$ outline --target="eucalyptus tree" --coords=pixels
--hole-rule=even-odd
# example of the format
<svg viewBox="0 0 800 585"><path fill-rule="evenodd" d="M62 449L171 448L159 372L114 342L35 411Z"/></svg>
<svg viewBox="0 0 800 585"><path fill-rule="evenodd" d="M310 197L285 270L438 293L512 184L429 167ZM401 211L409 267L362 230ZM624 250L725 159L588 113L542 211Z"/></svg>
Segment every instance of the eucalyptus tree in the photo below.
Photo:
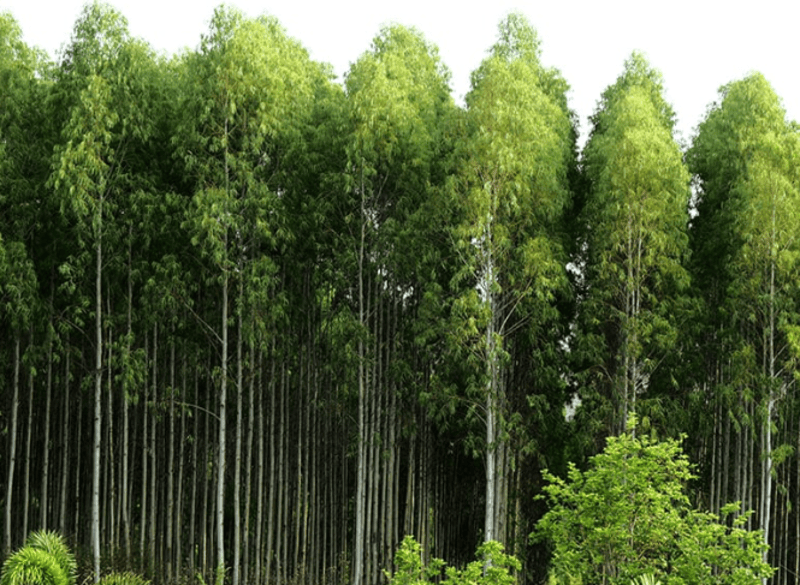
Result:
<svg viewBox="0 0 800 585"><path fill-rule="evenodd" d="M19 242L4 243L0 235L0 324L6 324L13 340L13 367L9 427L8 432L9 442L4 521L4 549L10 551L12 544L12 519L14 515L14 495L19 398L20 390L20 373L22 365L21 346L24 333L30 329L33 315L33 309L38 300L38 285L33 265L23 244Z"/></svg>
<svg viewBox="0 0 800 585"><path fill-rule="evenodd" d="M543 67L540 61L540 43L536 32L520 13L513 13L500 23L498 40L471 79L471 89L466 97L465 130L456 154L457 159L451 194L461 218L450 234L462 264L453 282L460 292L452 307L454 340L466 348L479 373L485 425L485 505L484 540L504 539L501 531L506 522L505 497L512 454L506 452L509 392L524 393L524 388L507 388L508 366L523 356L515 355L510 339L517 331L541 331L545 323L552 322L555 297L566 289L565 256L559 235L562 219L570 200L568 173L573 162L574 131L565 96L568 87L557 71Z"/></svg>
<svg viewBox="0 0 800 585"><path fill-rule="evenodd" d="M56 149L50 182L59 195L64 213L77 216L79 229L78 240L94 255L94 432L92 474L92 547L95 581L100 577L100 488L102 420L102 377L104 369L104 313L103 274L108 252L106 244L116 241L115 211L136 190L141 188L141 167L137 167L136 153L141 151L140 145L149 142L153 132L147 87L142 81L153 58L149 48L129 35L125 18L108 5L94 3L86 6L76 23L71 41L65 49L57 76L57 98L64 107L65 120L61 133L61 142Z"/></svg>
<svg viewBox="0 0 800 585"><path fill-rule="evenodd" d="M645 394L661 363L675 347L678 333L676 318L681 294L689 283L684 264L688 250L689 175L682 161L682 153L672 134L674 114L664 99L661 77L638 53L632 54L617 82L605 90L592 122L591 135L584 152L583 163L588 185L580 221L583 232L580 259L584 287L579 314L578 354L583 361L584 404L603 405L605 432L620 433L624 428L629 413L637 410L637 397Z"/></svg>
<svg viewBox="0 0 800 585"><path fill-rule="evenodd" d="M20 28L10 14L0 11L0 84L4 88L0 100L0 219L0 328L12 351L5 355L11 363L11 399L8 409L10 416L8 434L9 452L5 505L4 548L11 549L13 508L16 503L15 490L24 494L22 508L23 528L27 520L31 495L25 484L30 482L32 408L28 408L27 438L24 461L25 477L22 484L15 482L15 472L20 374L24 364L28 372L29 392L33 390L33 382L40 358L36 355L37 335L49 333L47 326L41 326L38 314L44 305L41 300L34 254L45 255L36 248L43 242L41 226L47 223L46 209L49 202L44 188L49 164L47 110L45 103L47 88L47 63L42 53L23 42ZM28 349L22 351L26 336Z"/></svg>
<svg viewBox="0 0 800 585"><path fill-rule="evenodd" d="M768 82L758 73L721 87L719 101L711 106L699 128L687 157L698 178L697 216L692 225L696 278L708 310L711 333L723 342L710 344L706 350L710 360L706 382L716 393L732 387L739 396L736 412L740 422L756 431L760 422L761 478L758 493L758 520L766 542L771 543L773 477L776 473L776 449L773 443L773 428L779 419L776 409L795 384L789 334L800 313L793 287L799 275L797 235L800 225L797 209L800 204L800 144L796 130L787 122L784 108ZM734 482L736 497L742 497L745 473L734 469L738 481Z"/></svg>
<svg viewBox="0 0 800 585"><path fill-rule="evenodd" d="M367 547L368 542L382 542L388 537L393 549L399 531L385 527L391 534L376 534L378 491L392 481L393 463L384 467L383 477L379 477L378 436L395 433L396 420L388 420L388 428L378 422L378 407L396 417L396 387L389 374L403 358L386 316L401 311L403 321L412 317L410 307L422 294L418 276L409 268L421 235L407 229L431 195L438 155L443 138L443 122L454 109L448 87L449 73L439 59L437 48L426 41L418 31L395 25L384 28L373 40L372 49L355 61L346 77L348 132L346 144L347 162L345 198L345 224L348 253L344 260L353 272L355 285L349 292L359 333L357 342L358 438L353 569L353 583L357 585L377 579L380 563L390 562L390 552ZM381 362L383 356L389 356L390 363Z"/></svg>
<svg viewBox="0 0 800 585"><path fill-rule="evenodd" d="M208 34L204 35L198 52L187 56L187 86L182 107L184 116L175 141L195 188L185 223L193 242L211 263L210 281L219 287L219 328L209 326L220 349L216 504L217 578L222 578L225 565L225 506L229 340L230 298L232 290L236 292L236 311L241 314L244 282L240 281L246 264L258 251L271 250L281 225L276 215L281 187L271 182L280 162L275 146L279 138L290 132L297 119L310 109L312 93L307 52L288 37L275 19L264 17L248 19L234 9L218 8L214 13ZM239 581L239 485L235 493L235 542L232 561L234 585ZM237 396L241 396L241 376L237 376ZM265 254L259 261L274 265L269 256ZM263 275L275 271L267 266L259 270ZM237 446L241 441L241 428L237 428Z"/></svg>

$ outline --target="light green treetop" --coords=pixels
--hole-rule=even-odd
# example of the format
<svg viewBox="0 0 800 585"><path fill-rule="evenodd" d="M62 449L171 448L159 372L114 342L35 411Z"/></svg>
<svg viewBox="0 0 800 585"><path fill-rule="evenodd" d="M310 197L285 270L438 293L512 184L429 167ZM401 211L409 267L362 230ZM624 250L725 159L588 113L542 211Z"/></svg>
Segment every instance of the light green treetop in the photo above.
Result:
<svg viewBox="0 0 800 585"><path fill-rule="evenodd" d="M607 423L616 433L623 428L629 411L636 408L637 397L647 392L651 377L676 344L681 303L689 282L684 264L688 254L688 235L689 175L684 165L681 151L672 134L671 110L661 95L660 74L650 68L640 55L635 54L627 63L621 77L604 92L600 108L593 118L593 128L584 152L583 169L587 180L585 198L579 219L582 234L579 261L582 265L580 284L585 290L579 312L579 324L575 356L586 361L580 367L585 402L597 395L610 410ZM595 425L599 417L588 415Z"/></svg>

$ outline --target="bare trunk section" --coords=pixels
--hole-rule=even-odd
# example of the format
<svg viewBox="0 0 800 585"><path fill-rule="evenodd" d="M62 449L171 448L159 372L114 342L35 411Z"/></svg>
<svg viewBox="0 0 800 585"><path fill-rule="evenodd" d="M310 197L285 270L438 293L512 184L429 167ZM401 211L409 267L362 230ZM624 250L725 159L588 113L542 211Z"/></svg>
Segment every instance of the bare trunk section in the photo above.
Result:
<svg viewBox="0 0 800 585"><path fill-rule="evenodd" d="M354 551L352 585L362 585L364 558L364 542L365 524L366 472L365 464L366 452L366 435L365 431L366 415L365 354L363 331L359 333L358 348L358 418L357 422L358 436L358 444L356 490ZM362 163L360 194L361 201L360 214L360 241L358 251L358 300L359 324L363 330L366 326L364 277L364 268L366 237L366 200L363 163Z"/></svg>
<svg viewBox="0 0 800 585"><path fill-rule="evenodd" d="M276 444L278 437L276 426L277 390L276 373L276 344L273 336L271 345L270 368L271 372L269 385L270 389L269 424L270 431L269 450L269 488L267 500L267 535L265 569L265 578L268 583L272 578L272 565L274 541L274 534L275 516L277 512L275 508L276 470Z"/></svg>
<svg viewBox="0 0 800 585"><path fill-rule="evenodd" d="M265 434L264 423L264 407L263 392L264 388L263 379L263 350L259 348L258 357L258 418L257 451L256 510L255 522L254 573L253 583L260 584L262 580L261 561L263 557L262 542L264 519L263 507L264 501L264 465L265 461L264 438Z"/></svg>
<svg viewBox="0 0 800 585"><path fill-rule="evenodd" d="M243 386L243 335L242 328L243 324L241 303L243 295L243 284L240 276L238 290L240 305L237 312L237 324L236 357L237 361L236 382L236 419L235 442L234 479L233 485L234 493L233 499L234 517L233 548L232 573L232 585L239 585L240 575L241 541L241 471L242 449L242 408Z"/></svg>
<svg viewBox="0 0 800 585"><path fill-rule="evenodd" d="M175 404L174 397L176 385L175 380L176 359L175 350L175 332L174 325L171 329L172 335L169 343L170 347L170 363L169 368L170 372L169 401L169 419L167 447L168 451L167 458L166 517L166 531L164 564L166 571L167 582L171 582L173 577L173 570L175 559L173 548L175 496L174 494L175 452Z"/></svg>
<svg viewBox="0 0 800 585"><path fill-rule="evenodd" d="M64 394L62 428L62 443L61 476L59 518L59 529L62 534L66 534L67 530L67 496L70 471L69 461L70 429L70 378L71 372L70 367L71 363L70 356L71 353L68 335L65 344L64 371ZM8 492L10 495L11 491L9 488Z"/></svg>
<svg viewBox="0 0 800 585"><path fill-rule="evenodd" d="M228 327L228 272L225 268L223 278L222 301L222 335L219 410L217 473L216 496L216 532L217 536L216 565L217 570L216 585L221 585L218 581L223 578L220 572L224 570L225 565L224 546L224 513L226 437L227 433L226 418L227 395Z"/></svg>
<svg viewBox="0 0 800 585"><path fill-rule="evenodd" d="M9 435L9 461L6 488L4 543L4 548L6 555L12 550L12 522L13 496L16 459L16 448L18 417L19 397L20 351L20 338L17 332L14 341L14 358L13 391Z"/></svg>
<svg viewBox="0 0 800 585"><path fill-rule="evenodd" d="M47 530L49 518L48 513L50 504L49 489L50 447L50 430L53 376L53 333L52 330L47 333L47 365L45 391L45 411L43 444L43 464L42 471L40 511L40 530ZM50 301L50 312L52 316L52 295ZM52 329L53 324L51 319L50 325Z"/></svg>
<svg viewBox="0 0 800 585"><path fill-rule="evenodd" d="M250 531L251 510L252 498L252 488L254 472L253 467L253 447L254 431L256 370L255 363L255 343L251 343L249 349L249 362L248 366L250 374L248 389L248 409L247 432L245 448L246 457L245 466L246 475L244 483L245 489L244 519L243 534L244 543L243 550L243 578L246 583L251 583L255 581L250 570Z"/></svg>
<svg viewBox="0 0 800 585"><path fill-rule="evenodd" d="M122 381L122 416L123 420L122 443L121 498L123 533L124 547L126 559L131 559L131 514L129 496L129 431L129 403L130 399L129 395L128 372L123 372ZM132 307L133 303L132 248L131 238L132 234L132 225L129 230L127 285L127 304L126 327L125 360L129 368L132 354Z"/></svg>
<svg viewBox="0 0 800 585"><path fill-rule="evenodd" d="M225 564L224 511L227 420L227 391L228 339L228 298L229 276L228 265L222 267L223 273L222 288L221 343L219 412L217 473L216 496L216 527L217 549L215 585L221 585L224 578ZM225 169L225 192L226 198L230 196L230 177L229 172L227 139L229 131L229 121L226 115L224 124L225 146L223 153ZM229 235L225 229L223 245L227 261L229 242Z"/></svg>
<svg viewBox="0 0 800 585"><path fill-rule="evenodd" d="M149 451L150 467L149 475L150 483L148 541L149 545L148 560L151 575L160 575L162 567L156 556L157 535L156 513L158 502L156 485L157 487L157 430L158 386L158 322L153 324L152 373L152 413L149 418L151 426L148 451Z"/></svg>
<svg viewBox="0 0 800 585"><path fill-rule="evenodd" d="M143 386L144 393L142 403L142 432L143 438L142 442L141 475L141 505L140 510L139 545L140 565L143 569L148 568L147 560L145 552L147 519L148 483L148 437L149 433L148 406L149 385L145 382ZM149 359L149 335L145 334L145 360Z"/></svg>
<svg viewBox="0 0 800 585"><path fill-rule="evenodd" d="M100 494L102 411L102 353L103 347L102 316L102 237L99 232L97 236L96 259L96 273L95 290L96 294L95 311L95 345L94 400L94 438L92 470L92 542L93 564L93 579L95 583L99 582L101 553L100 546ZM102 197L101 197L98 212L102 223Z"/></svg>
<svg viewBox="0 0 800 585"><path fill-rule="evenodd" d="M497 446L497 413L498 407L497 400L498 372L496 339L497 335L496 326L497 322L496 315L497 308L493 289L496 276L491 246L493 237L491 224L492 218L488 217L485 239L483 278L482 286L486 301L489 305L489 317L485 334L487 364L486 411L486 447L485 464L486 468L484 542L495 540L496 494Z"/></svg>
<svg viewBox="0 0 800 585"><path fill-rule="evenodd" d="M25 488L23 491L23 523L22 532L23 538L27 536L29 528L30 488L30 468L33 416L34 375L33 369L29 367L28 374L28 397L27 412L26 435L24 461L24 484ZM31 326L30 331L30 344L33 345L33 331Z"/></svg>

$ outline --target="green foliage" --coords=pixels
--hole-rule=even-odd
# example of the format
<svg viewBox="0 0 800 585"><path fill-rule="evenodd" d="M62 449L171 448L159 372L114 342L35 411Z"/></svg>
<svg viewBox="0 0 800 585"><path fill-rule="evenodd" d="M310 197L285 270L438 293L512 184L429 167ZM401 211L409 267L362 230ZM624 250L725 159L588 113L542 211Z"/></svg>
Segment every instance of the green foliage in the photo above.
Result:
<svg viewBox="0 0 800 585"><path fill-rule="evenodd" d="M642 53L635 51L625 62L623 72L614 83L604 90L595 113L591 118L592 128L590 139L597 133L605 133L610 112L616 101L623 97L632 86L642 88L654 107L659 123L667 129L671 134L675 124L675 113L671 106L663 97L664 91L663 75L658 70L652 67Z"/></svg>
<svg viewBox="0 0 800 585"><path fill-rule="evenodd" d="M514 556L505 554L502 545L496 541L488 541L480 545L476 553L477 560L471 562L463 569L457 569L449 566L446 570L446 578L442 581L442 585L514 585L516 581L515 572L521 570L521 564Z"/></svg>
<svg viewBox="0 0 800 585"><path fill-rule="evenodd" d="M774 256L778 280L795 265L796 247L798 184L798 136L786 121L786 115L778 97L762 75L754 74L720 88L720 101L713 104L701 125L686 156L692 171L698 175L697 219L692 222L695 268L703 288L728 292L728 297L752 296L743 300L752 305L758 293L755 289L765 287L765 272L758 265ZM737 310L732 306L725 307L719 297L711 302L731 311Z"/></svg>
<svg viewBox="0 0 800 585"><path fill-rule="evenodd" d="M503 358L506 335L524 323L529 332L554 321L554 297L566 291L564 244L560 237L564 214L571 201L567 178L573 160L573 130L569 114L561 104L566 85L554 92L554 73L546 71L540 64L536 30L516 12L500 23L499 39L473 76L460 138L455 150L455 169L448 189L449 205L457 211L448 232L461 267L450 284L457 296L453 304L451 329L455 343L468 347L485 363ZM493 319L499 325L498 336L487 335L486 328Z"/></svg>
<svg viewBox="0 0 800 585"><path fill-rule="evenodd" d="M214 585L224 585L227 572L227 569L224 563L220 563L215 569L214 578ZM197 572L195 576L200 585L206 585L206 581L201 572Z"/></svg>
<svg viewBox="0 0 800 585"><path fill-rule="evenodd" d="M464 568L447 567L444 561L434 558L426 565L422 562L421 547L412 536L406 536L395 554L395 572L384 571L390 585L429 585L437 582L443 585L512 585L516 583L515 571L520 571L521 565L514 556L505 554L502 545L495 541L484 542L476 551L477 560L471 562ZM442 570L444 570L444 577L442 580Z"/></svg>
<svg viewBox="0 0 800 585"><path fill-rule="evenodd" d="M25 546L8 557L3 565L2 574L0 578L0 585L69 585L70 581L55 556L46 550L29 546Z"/></svg>
<svg viewBox="0 0 800 585"><path fill-rule="evenodd" d="M629 410L636 410L638 397L657 385L658 369L677 346L690 281L684 264L688 256L689 176L679 147L672 135L669 108L661 95L660 75L635 53L617 82L606 90L594 118L591 136L584 151L583 168L587 180L585 198L579 219L581 233L578 260L582 268L579 284L583 289L574 354L579 363L584 405L592 404L590 418L599 420L590 396L596 396L610 411L605 432L621 432Z"/></svg>
<svg viewBox="0 0 800 585"><path fill-rule="evenodd" d="M661 585L661 581L658 580L655 575L651 573L647 573L639 576L632 581L632 585Z"/></svg>
<svg viewBox="0 0 800 585"><path fill-rule="evenodd" d="M708 385L723 408L730 409L737 424L762 429L760 448L762 491L758 520L766 538L771 540L771 490L777 467L787 457L787 447L777 445L782 435L772 432L775 420L793 420L797 401L784 399L786 388L793 387L797 362L795 327L800 321L800 310L796 285L800 276L800 247L797 237L800 227L800 143L794 125L788 122L781 101L765 78L757 72L720 88L718 102L711 105L686 156L691 169L697 176L697 217L692 221L693 265L698 295L705 302L700 322L705 366L700 384Z"/></svg>
<svg viewBox="0 0 800 585"><path fill-rule="evenodd" d="M395 572L383 571L389 581L389 585L425 585L432 582L440 575L445 563L440 559L433 558L426 567L422 561L421 546L412 536L408 535L402 541L395 554Z"/></svg>
<svg viewBox="0 0 800 585"><path fill-rule="evenodd" d="M0 237L0 317L8 317L14 329L21 330L28 326L32 317L36 301L38 285L33 263L30 259L24 245L19 242L11 242L4 244Z"/></svg>
<svg viewBox="0 0 800 585"><path fill-rule="evenodd" d="M180 118L173 138L177 152L184 164L185 179L194 193L183 226L190 234L193 244L201 248L223 277L243 260L241 251L245 247L258 249L280 243L288 236L276 191L285 191L286 165L296 153L300 133L312 111L314 83L323 74L311 62L306 51L288 35L274 18L247 19L235 9L221 7L215 10L208 34L204 35L199 52L186 56L184 67L185 82L180 103Z"/></svg>
<svg viewBox="0 0 800 585"><path fill-rule="evenodd" d="M100 585L150 585L150 581L135 573L126 571L124 572L112 572L102 577L99 582Z"/></svg>
<svg viewBox="0 0 800 585"><path fill-rule="evenodd" d="M746 514L731 516L739 506L733 504L724 509L722 518L692 509L686 490L686 484L694 478L688 460L675 440L655 441L646 436L634 436L635 417L629 423L632 432L609 438L605 450L591 459L587 472L581 472L572 464L566 480L546 473L547 484L543 497L549 501L551 508L539 522L534 536L549 541L553 547L553 571L564 583L577 576L587 585L597 583L624 584L650 573L668 585L709 583L732 584L759 583L760 579L771 575L772 569L760 559L765 546L760 532L745 530Z"/></svg>
<svg viewBox="0 0 800 585"><path fill-rule="evenodd" d="M64 540L63 536L53 531L37 531L30 534L24 546L42 550L50 554L55 560L64 573L70 585L74 582L77 570L77 566L76 559Z"/></svg>

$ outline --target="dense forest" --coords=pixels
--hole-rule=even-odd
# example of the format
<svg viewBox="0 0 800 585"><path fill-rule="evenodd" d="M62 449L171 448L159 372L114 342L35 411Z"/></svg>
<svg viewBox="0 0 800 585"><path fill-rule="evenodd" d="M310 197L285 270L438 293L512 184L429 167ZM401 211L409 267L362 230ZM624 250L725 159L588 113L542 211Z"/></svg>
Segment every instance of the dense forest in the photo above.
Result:
<svg viewBox="0 0 800 585"><path fill-rule="evenodd" d="M787 120L780 99L757 72L721 88L686 149L675 140L676 114L664 98L664 80L642 55L634 52L599 99L585 147L578 149L577 120L567 101L568 81L540 61L540 39L524 17L513 13L500 23L496 41L474 71L464 106L455 103L437 48L412 28L387 25L339 82L271 17L249 18L231 8L217 8L195 50L167 57L129 34L124 16L105 4L87 4L57 60L26 44L12 14L0 13L0 480L3 552L19 548L34 529L63 533L87 570L132 569L161 584L213 578L223 563L230 583L378 584L405 535L414 535L423 556L467 564L482 541L496 540L521 561L520 583L540 583L547 575L551 548L530 536L549 507L542 495L548 475L565 476L570 461L580 469L637 415L637 434L680 439L698 477L685 481L694 505L715 514L736 500L768 543L773 585L794 583L800 571L800 223L800 125Z"/></svg>

